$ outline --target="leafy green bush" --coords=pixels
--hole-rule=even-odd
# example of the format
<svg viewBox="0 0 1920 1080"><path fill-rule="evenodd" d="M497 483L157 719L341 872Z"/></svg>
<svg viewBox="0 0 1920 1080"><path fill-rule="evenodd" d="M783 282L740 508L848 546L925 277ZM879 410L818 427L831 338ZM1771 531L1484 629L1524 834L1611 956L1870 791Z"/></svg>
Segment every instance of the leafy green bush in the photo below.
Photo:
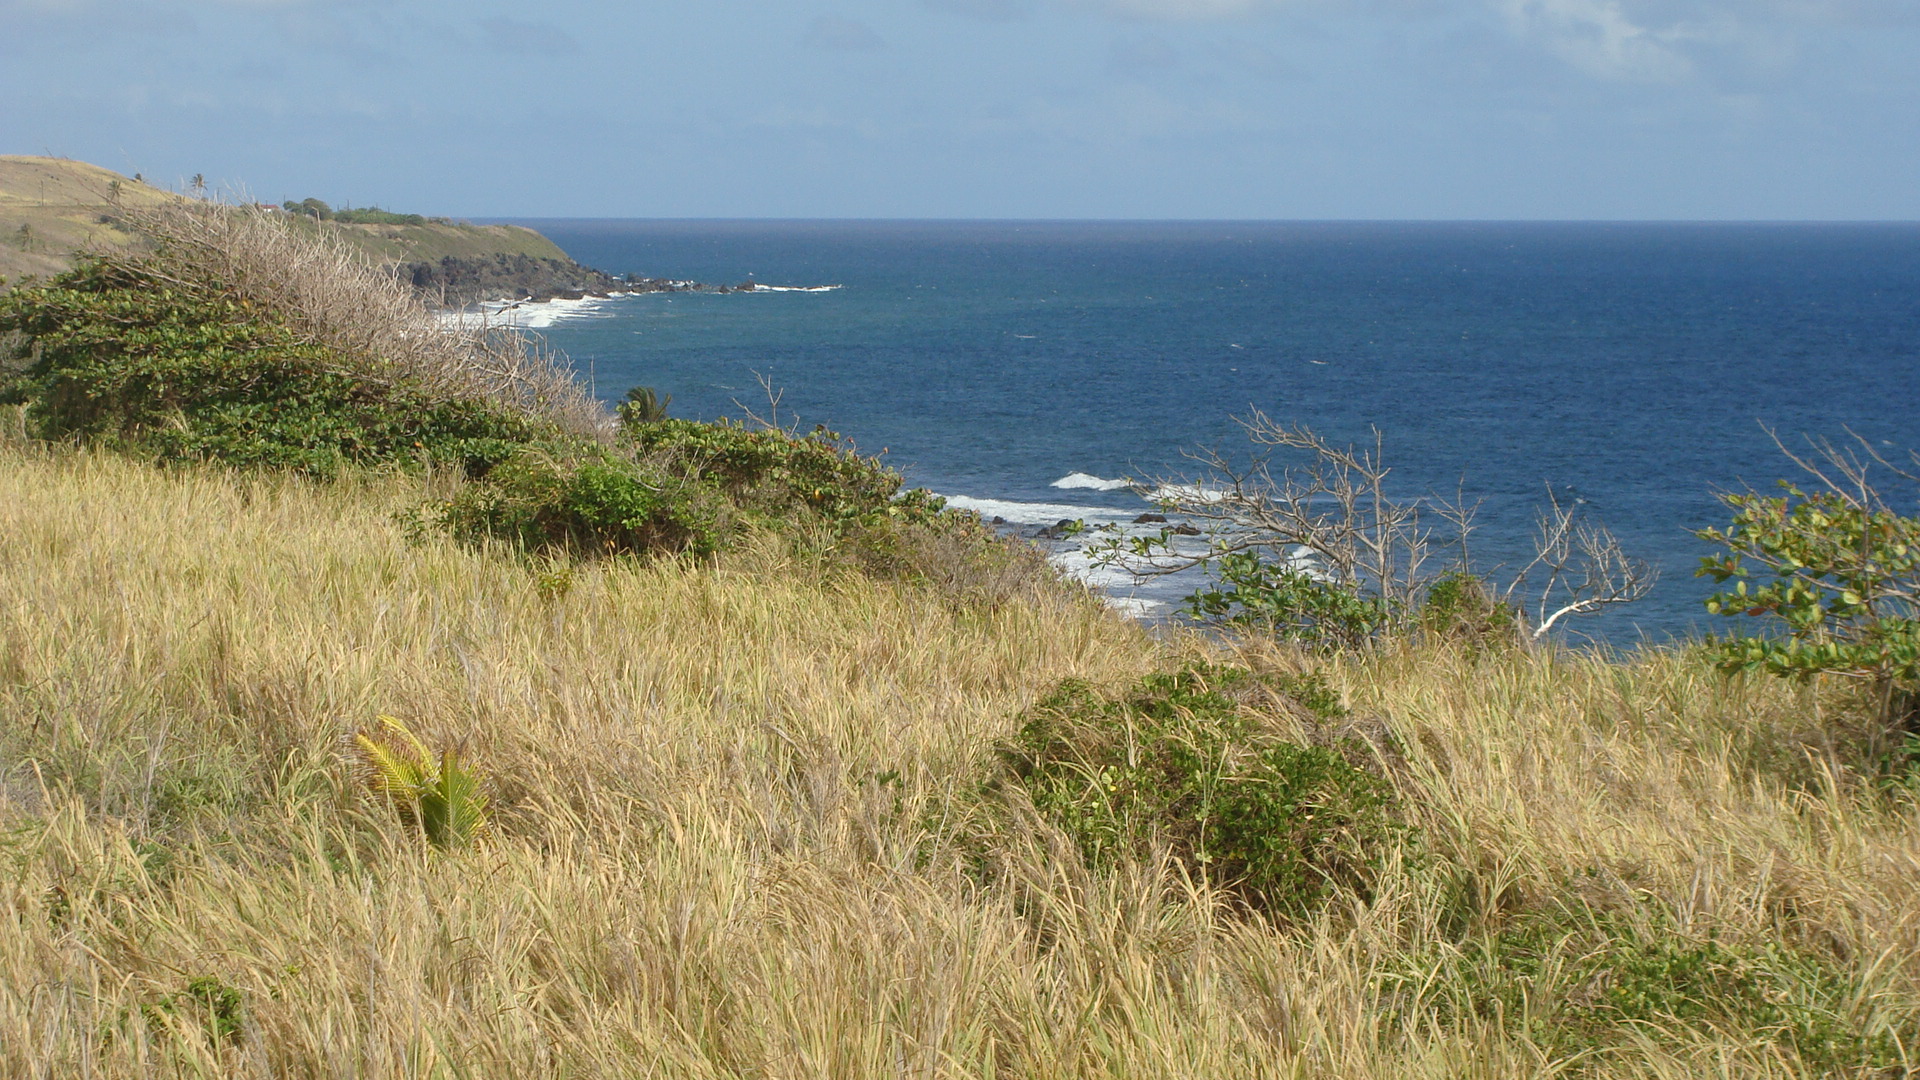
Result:
<svg viewBox="0 0 1920 1080"><path fill-rule="evenodd" d="M440 522L462 539L499 538L530 550L592 555L670 553L712 554L752 529L821 534L854 547L857 563L868 570L906 569L908 543L902 528L937 528L950 533L964 530L964 516L945 511L941 501L919 490L901 494L898 474L854 453L824 429L797 438L775 429L753 430L736 423L662 419L626 424L621 446L552 439L524 448L490 470L480 483L469 485L439 510ZM984 530L975 530L978 545L993 542Z"/></svg>
<svg viewBox="0 0 1920 1080"><path fill-rule="evenodd" d="M1249 627L1285 640L1340 648L1355 648L1365 643L1387 626L1395 606L1385 597L1365 594L1355 586L1324 580L1284 560L1271 560L1252 550L1227 553L1207 564L1215 581L1185 598L1186 613L1203 621Z"/></svg>
<svg viewBox="0 0 1920 1080"><path fill-rule="evenodd" d="M1519 639L1520 614L1509 604L1494 598L1483 579L1470 573L1455 571L1442 576L1428 584L1419 615L1419 624L1422 632L1431 637L1458 641L1474 647L1516 643Z"/></svg>
<svg viewBox="0 0 1920 1080"><path fill-rule="evenodd" d="M215 283L189 290L123 266L94 260L40 287L0 296L0 336L12 332L23 344L3 396L24 403L31 433L45 439L78 439L162 461L212 460L232 465L284 468L328 478L345 465L437 460L481 473L542 427L489 401L446 397L399 373L378 378Z"/></svg>
<svg viewBox="0 0 1920 1080"><path fill-rule="evenodd" d="M1920 685L1920 518L1902 515L1868 482L1871 461L1883 461L1869 446L1867 459L1820 443L1826 470L1793 458L1825 483L1813 492L1782 480L1783 495L1769 498L1750 491L1720 496L1734 514L1727 528L1703 530L1697 535L1726 549L1703 559L1698 573L1725 587L1706 601L1709 613L1775 619L1785 636L1738 636L1716 643L1722 668L1732 671L1759 671L1804 680L1826 673L1863 681L1872 686L1885 722L1908 720L1911 693Z"/></svg>
<svg viewBox="0 0 1920 1080"><path fill-rule="evenodd" d="M310 197L298 202L290 200L283 202L282 207L288 212L300 214L320 220L332 220L336 213L325 201Z"/></svg>
<svg viewBox="0 0 1920 1080"><path fill-rule="evenodd" d="M775 428L754 429L728 419L712 423L670 418L624 426L623 433L639 456L658 463L671 474L698 478L726 496L749 518L760 524L806 517L846 524L893 512L922 518L940 509L921 499L895 505L903 483L898 473L856 453L837 434L822 427L798 438Z"/></svg>
<svg viewBox="0 0 1920 1080"><path fill-rule="evenodd" d="M427 218L419 214L408 214L389 212L376 207L359 209L341 209L333 212L332 220L348 224L387 225L422 225L427 223Z"/></svg>
<svg viewBox="0 0 1920 1080"><path fill-rule="evenodd" d="M1355 738L1334 736L1321 745L1295 743L1280 735L1286 714L1326 732L1343 716L1336 697L1321 678L1258 677L1242 669L1198 667L1146 678L1120 699L1104 697L1078 681L1068 681L1026 713L1020 731L1002 753L1039 813L1064 831L1093 865L1143 856L1160 844L1193 872L1231 891L1251 907L1283 918L1305 916L1339 890L1367 894L1386 852L1407 835L1394 818L1392 786L1360 764L1371 752Z"/></svg>
<svg viewBox="0 0 1920 1080"><path fill-rule="evenodd" d="M726 544L732 515L724 499L697 476L676 476L657 465L596 444L560 441L524 447L439 507L437 522L462 540L499 539L526 550L582 556L669 553L711 554Z"/></svg>

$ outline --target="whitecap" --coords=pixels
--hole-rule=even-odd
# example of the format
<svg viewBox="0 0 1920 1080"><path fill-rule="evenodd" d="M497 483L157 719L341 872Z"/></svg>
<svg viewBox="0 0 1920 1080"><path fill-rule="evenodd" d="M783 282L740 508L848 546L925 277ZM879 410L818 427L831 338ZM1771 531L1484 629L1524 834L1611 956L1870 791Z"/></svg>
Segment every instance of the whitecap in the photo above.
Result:
<svg viewBox="0 0 1920 1080"><path fill-rule="evenodd" d="M1224 489L1203 484L1164 484L1154 488L1147 496L1148 500L1157 503L1217 503L1227 498L1230 493Z"/></svg>
<svg viewBox="0 0 1920 1080"><path fill-rule="evenodd" d="M749 291L757 293L764 292L772 293L779 292L823 293L837 290L843 287L839 284L819 286L779 286L759 284L754 284Z"/></svg>
<svg viewBox="0 0 1920 1080"><path fill-rule="evenodd" d="M437 314L441 325L450 329L479 330L498 328L543 329L562 321L584 318L606 318L611 314L598 310L615 298L636 295L631 293L617 293L612 297L584 297L577 299L559 298L541 301L486 302L471 308Z"/></svg>
<svg viewBox="0 0 1920 1080"><path fill-rule="evenodd" d="M1132 515L1114 511L1062 503L1046 503L977 498L955 495L946 497L946 504L956 509L969 510L990 521L997 517L1009 524L1051 526L1062 520L1081 520L1093 525L1130 521Z"/></svg>
<svg viewBox="0 0 1920 1080"><path fill-rule="evenodd" d="M1123 490L1133 485L1130 479L1106 479L1083 472L1075 472L1050 483L1051 487L1062 489L1082 489L1104 491Z"/></svg>

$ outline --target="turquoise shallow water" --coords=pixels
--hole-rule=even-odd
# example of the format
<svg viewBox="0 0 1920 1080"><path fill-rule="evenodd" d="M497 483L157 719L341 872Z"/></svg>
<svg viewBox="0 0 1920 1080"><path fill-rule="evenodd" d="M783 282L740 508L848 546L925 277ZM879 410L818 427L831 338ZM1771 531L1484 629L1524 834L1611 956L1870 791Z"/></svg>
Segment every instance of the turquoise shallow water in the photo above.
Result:
<svg viewBox="0 0 1920 1080"><path fill-rule="evenodd" d="M1124 517L1146 508L1132 494L1051 486L1074 472L1107 479L1179 471L1184 448L1241 444L1231 417L1253 406L1345 441L1382 431L1395 482L1410 496L1430 489L1484 498L1476 557L1485 564L1520 559L1533 508L1546 485L1586 504L1664 575L1653 597L1590 628L1618 641L1704 626L1693 568L1705 550L1690 531L1721 520L1715 488L1769 484L1787 468L1763 429L1840 436L1846 427L1887 448L1920 445L1912 417L1920 396L1920 225L753 222L528 220L582 261L606 270L723 283L841 287L832 291L621 298L543 330L611 399L638 383L672 393L675 414L708 417L766 409L756 372L783 390L782 410L841 431L921 483L1017 521L1048 522L1068 512Z"/></svg>

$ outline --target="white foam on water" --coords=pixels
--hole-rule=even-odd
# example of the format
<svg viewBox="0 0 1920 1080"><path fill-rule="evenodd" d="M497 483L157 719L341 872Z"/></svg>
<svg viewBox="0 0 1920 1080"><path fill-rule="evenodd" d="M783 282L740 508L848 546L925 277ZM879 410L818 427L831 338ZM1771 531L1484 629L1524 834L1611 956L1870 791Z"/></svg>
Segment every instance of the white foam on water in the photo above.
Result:
<svg viewBox="0 0 1920 1080"><path fill-rule="evenodd" d="M947 506L971 511L990 521L997 517L1010 524L1051 526L1062 520L1081 520L1094 525L1131 521L1134 514L1064 503L1045 503L975 498L955 495L946 497Z"/></svg>
<svg viewBox="0 0 1920 1080"><path fill-rule="evenodd" d="M1170 606L1166 602L1157 600L1132 596L1109 596L1102 597L1103 603L1110 609L1120 613L1123 617L1138 621L1143 621L1157 618L1163 610Z"/></svg>
<svg viewBox="0 0 1920 1080"><path fill-rule="evenodd" d="M1121 490L1132 486L1132 481L1128 479L1106 479L1086 473L1075 472L1050 483L1051 487L1063 489L1080 489L1106 491Z"/></svg>
<svg viewBox="0 0 1920 1080"><path fill-rule="evenodd" d="M1088 533L1036 541L1048 550L1048 560L1065 575L1094 589L1108 607L1129 618L1153 621L1166 617L1178 599L1194 588L1192 571L1168 577L1142 577L1123 566L1098 561L1084 549L1118 537L1158 536L1164 526L1158 523L1134 524L1135 511L1063 503L989 499L966 496L946 496L947 506L976 513L988 521L998 518L1008 526L1052 526L1064 520L1085 522ZM1206 541L1196 537L1171 537L1175 557L1202 554Z"/></svg>
<svg viewBox="0 0 1920 1080"><path fill-rule="evenodd" d="M1149 501L1157 503L1213 503L1221 501L1230 494L1226 490L1202 484L1168 484L1156 487L1146 496Z"/></svg>
<svg viewBox="0 0 1920 1080"><path fill-rule="evenodd" d="M543 329L565 320L610 317L610 313L599 310L613 300L638 294L621 292L605 297L559 298L543 301L486 302L467 309L439 312L436 316L441 326L454 330L481 330L498 328Z"/></svg>
<svg viewBox="0 0 1920 1080"><path fill-rule="evenodd" d="M529 329L539 329L549 327L559 322L588 317L604 317L597 310L609 303L609 298L584 297L580 299L556 299L543 302L517 305L502 313L507 318L507 324Z"/></svg>
<svg viewBox="0 0 1920 1080"><path fill-rule="evenodd" d="M754 284L749 291L757 293L766 292L786 292L819 293L834 291L840 289L842 285L806 286L778 286L758 284Z"/></svg>

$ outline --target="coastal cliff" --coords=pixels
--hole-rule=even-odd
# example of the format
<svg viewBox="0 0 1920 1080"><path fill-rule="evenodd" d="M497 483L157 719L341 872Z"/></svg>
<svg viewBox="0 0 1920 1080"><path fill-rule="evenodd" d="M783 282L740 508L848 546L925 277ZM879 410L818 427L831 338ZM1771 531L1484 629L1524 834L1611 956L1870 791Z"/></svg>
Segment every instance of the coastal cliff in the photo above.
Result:
<svg viewBox="0 0 1920 1080"><path fill-rule="evenodd" d="M292 205L273 209L301 227L327 231L415 288L430 307L464 307L489 301L564 298L627 292L677 291L702 287L688 282L649 278L622 278L578 263L552 241L533 229L512 225L478 225L413 215L383 215L397 220L373 223L335 219L329 208L325 217ZM27 278L45 278L70 268L79 251L122 249L139 241L118 223L121 210L188 198L89 163L49 157L0 156L0 278L15 283ZM306 206L326 207L311 199Z"/></svg>
<svg viewBox="0 0 1920 1080"><path fill-rule="evenodd" d="M488 301L566 299L627 293L689 291L732 291L726 287L710 288L693 282L669 279L616 276L578 263L568 257L545 258L515 253L465 256L447 255L436 260L407 262L396 267L401 277L419 291L432 307L465 307Z"/></svg>

